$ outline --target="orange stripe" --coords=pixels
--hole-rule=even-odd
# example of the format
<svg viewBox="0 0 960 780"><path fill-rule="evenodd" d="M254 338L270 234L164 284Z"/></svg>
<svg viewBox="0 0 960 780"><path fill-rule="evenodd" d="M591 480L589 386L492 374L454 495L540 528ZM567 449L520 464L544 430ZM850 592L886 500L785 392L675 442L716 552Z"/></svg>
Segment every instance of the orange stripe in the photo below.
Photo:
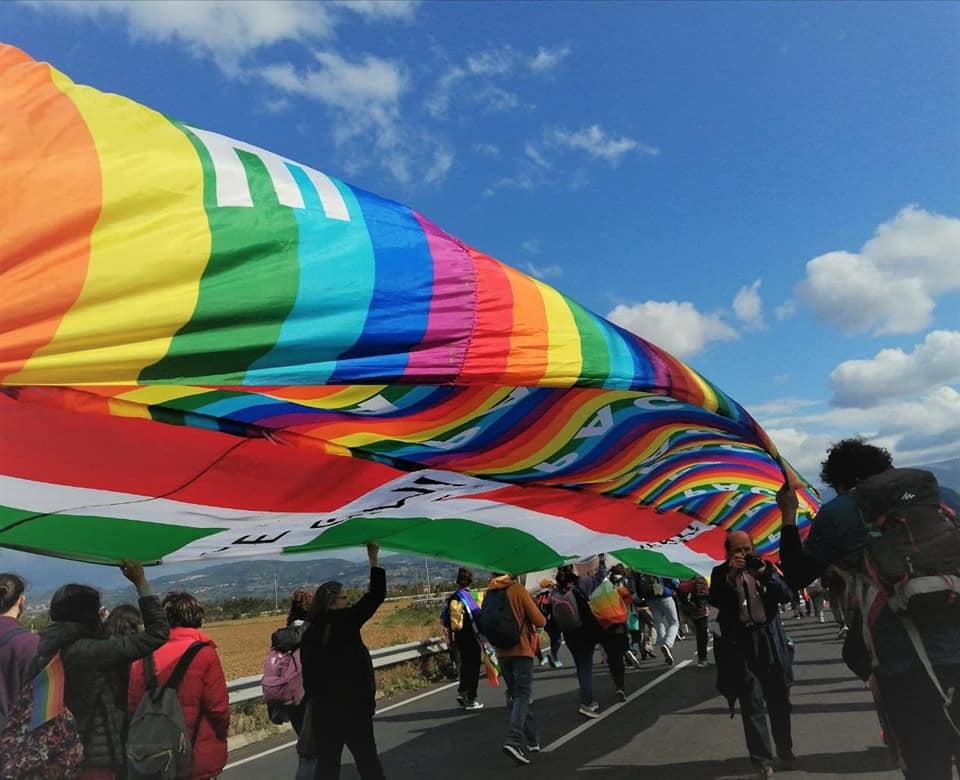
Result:
<svg viewBox="0 0 960 780"><path fill-rule="evenodd" d="M100 214L102 198L99 159L91 134L74 104L55 84L50 66L36 62L16 48L0 45L0 114L3 118L3 142L0 146L0 164L5 184L0 190L0 273L3 277L6 304L0 308L0 344L0 380L20 370L35 351L52 340L66 311L76 302L86 277L92 231ZM37 279L55 279L55 284L39 285Z"/></svg>
<svg viewBox="0 0 960 780"><path fill-rule="evenodd" d="M505 371L510 350L510 334L514 312L513 292L503 265L487 255L468 247L468 251L475 267L476 289L475 320L473 332L465 357L460 378L461 382L489 382L498 379Z"/></svg>
<svg viewBox="0 0 960 780"><path fill-rule="evenodd" d="M512 290L513 311L512 315L513 331L510 340L510 350L505 374L502 378L503 384L526 386L537 386L545 376L548 366L547 344L548 322L543 299L533 279L507 266L503 267Z"/></svg>

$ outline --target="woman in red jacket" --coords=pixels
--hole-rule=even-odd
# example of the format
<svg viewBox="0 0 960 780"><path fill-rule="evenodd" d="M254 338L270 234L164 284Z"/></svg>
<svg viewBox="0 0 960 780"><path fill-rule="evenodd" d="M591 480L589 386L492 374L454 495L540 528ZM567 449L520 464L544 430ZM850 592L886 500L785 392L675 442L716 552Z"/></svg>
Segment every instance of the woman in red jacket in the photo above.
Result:
<svg viewBox="0 0 960 780"><path fill-rule="evenodd" d="M229 701L223 670L213 641L199 630L203 620L203 608L193 596L185 592L173 592L166 595L162 603L170 628L169 640L153 654L158 684L163 685L169 678L179 659L193 643L198 641L208 643L194 657L176 691L183 711L188 735L194 736L189 780L204 780L220 774L227 761L227 734L229 723ZM143 661L136 661L131 668L128 695L128 712L133 715L145 691Z"/></svg>

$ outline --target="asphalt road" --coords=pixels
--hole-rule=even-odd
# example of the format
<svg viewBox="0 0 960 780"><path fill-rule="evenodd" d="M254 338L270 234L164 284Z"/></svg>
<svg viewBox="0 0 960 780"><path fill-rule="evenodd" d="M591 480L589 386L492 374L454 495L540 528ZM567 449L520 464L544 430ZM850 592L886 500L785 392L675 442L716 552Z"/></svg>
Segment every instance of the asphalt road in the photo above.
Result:
<svg viewBox="0 0 960 780"><path fill-rule="evenodd" d="M562 669L537 669L534 682L535 710L544 751L533 757L533 766L517 767L501 752L506 716L503 692L482 682L480 697L487 707L475 713L461 713L454 700L456 686L441 686L405 701L386 703L376 717L376 736L387 778L402 780L439 777L474 778L537 776L554 780L583 775L610 778L693 780L752 777L739 716L731 720L724 700L715 692L715 668L698 669L693 662L695 643L692 639L676 643L676 665L668 668L661 659L644 662L641 669L627 671L627 703L615 705L613 685L605 665L595 668L595 691L605 717L588 721L577 713L576 678L568 651L561 649ZM777 771L777 778L898 778L880 741L880 730L870 695L842 664L835 626L808 619L787 621L788 633L796 640L796 684L792 692L794 742L799 761L796 771ZM233 751L224 778L293 778L297 761L290 734ZM346 750L341 778L359 777Z"/></svg>

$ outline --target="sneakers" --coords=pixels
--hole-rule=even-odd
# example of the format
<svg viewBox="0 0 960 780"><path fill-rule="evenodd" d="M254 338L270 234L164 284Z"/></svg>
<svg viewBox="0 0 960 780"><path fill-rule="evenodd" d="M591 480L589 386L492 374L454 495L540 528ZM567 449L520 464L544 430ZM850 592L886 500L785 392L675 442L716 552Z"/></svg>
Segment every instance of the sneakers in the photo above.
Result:
<svg viewBox="0 0 960 780"><path fill-rule="evenodd" d="M643 649L641 653L642 660L652 659L656 657L655 653L647 649Z"/></svg>
<svg viewBox="0 0 960 780"><path fill-rule="evenodd" d="M768 780L769 778L773 778L774 774L772 766L760 766L757 770L757 776L758 780Z"/></svg>
<svg viewBox="0 0 960 780"><path fill-rule="evenodd" d="M505 744L502 749L504 753L519 765L530 765L530 760L519 747L507 744Z"/></svg>
<svg viewBox="0 0 960 780"><path fill-rule="evenodd" d="M527 752L532 753L537 753L541 752L541 747L539 743L527 746Z"/></svg>
<svg viewBox="0 0 960 780"><path fill-rule="evenodd" d="M598 718L600 713L599 712L599 705L591 705L581 704L578 709L578 713L588 718Z"/></svg>
<svg viewBox="0 0 960 780"><path fill-rule="evenodd" d="M698 661L697 665L697 669L698 668L702 669L707 667L707 663L704 659L704 661Z"/></svg>
<svg viewBox="0 0 960 780"><path fill-rule="evenodd" d="M821 614L818 619L818 622L822 624L825 622L824 616Z"/></svg>
<svg viewBox="0 0 960 780"><path fill-rule="evenodd" d="M464 707L466 702L465 698L462 694L458 693L456 697L457 702L459 707Z"/></svg>
<svg viewBox="0 0 960 780"><path fill-rule="evenodd" d="M665 663L668 665L674 665L674 659L671 650L665 645L661 647L661 651L665 659Z"/></svg>
<svg viewBox="0 0 960 780"><path fill-rule="evenodd" d="M539 664L540 667L544 667L548 665L549 661L549 659L547 656L543 656Z"/></svg>
<svg viewBox="0 0 960 780"><path fill-rule="evenodd" d="M622 689L616 690L616 697L618 702L626 702L627 698L625 693Z"/></svg>
<svg viewBox="0 0 960 780"><path fill-rule="evenodd" d="M563 666L562 662L558 659L550 659L550 666L555 669Z"/></svg>
<svg viewBox="0 0 960 780"><path fill-rule="evenodd" d="M467 711L474 711L478 710L483 709L484 705L483 703L477 700L474 700L467 702L463 705L463 709Z"/></svg>
<svg viewBox="0 0 960 780"><path fill-rule="evenodd" d="M640 665L640 662L635 653L631 650L626 650L625 656L627 663L635 667Z"/></svg>
<svg viewBox="0 0 960 780"><path fill-rule="evenodd" d="M845 624L837 634L837 639L841 640L845 639L849 632L849 629Z"/></svg>

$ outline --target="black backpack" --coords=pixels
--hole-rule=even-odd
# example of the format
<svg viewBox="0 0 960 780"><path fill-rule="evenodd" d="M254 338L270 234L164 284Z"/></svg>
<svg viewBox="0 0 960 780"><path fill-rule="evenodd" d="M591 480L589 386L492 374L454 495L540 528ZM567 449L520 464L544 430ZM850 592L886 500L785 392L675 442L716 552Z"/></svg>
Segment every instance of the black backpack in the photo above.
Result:
<svg viewBox="0 0 960 780"><path fill-rule="evenodd" d="M187 735L184 715L176 691L188 667L199 651L210 643L198 641L191 644L177 663L168 680L162 687L158 687L152 653L143 659L145 692L129 724L126 750L128 777L132 780L174 780L188 777L191 761L192 745L196 738L202 716L198 716L192 738Z"/></svg>
<svg viewBox="0 0 960 780"><path fill-rule="evenodd" d="M479 616L479 628L482 635L496 648L506 649L516 646L520 640L520 629L507 595L505 587L500 589L488 589Z"/></svg>
<svg viewBox="0 0 960 780"><path fill-rule="evenodd" d="M899 468L885 471L860 482L854 493L867 533L863 564L866 575L896 611L916 614L942 614L943 608L960 605L960 523L955 513L942 502L937 480L931 472L917 469Z"/></svg>

